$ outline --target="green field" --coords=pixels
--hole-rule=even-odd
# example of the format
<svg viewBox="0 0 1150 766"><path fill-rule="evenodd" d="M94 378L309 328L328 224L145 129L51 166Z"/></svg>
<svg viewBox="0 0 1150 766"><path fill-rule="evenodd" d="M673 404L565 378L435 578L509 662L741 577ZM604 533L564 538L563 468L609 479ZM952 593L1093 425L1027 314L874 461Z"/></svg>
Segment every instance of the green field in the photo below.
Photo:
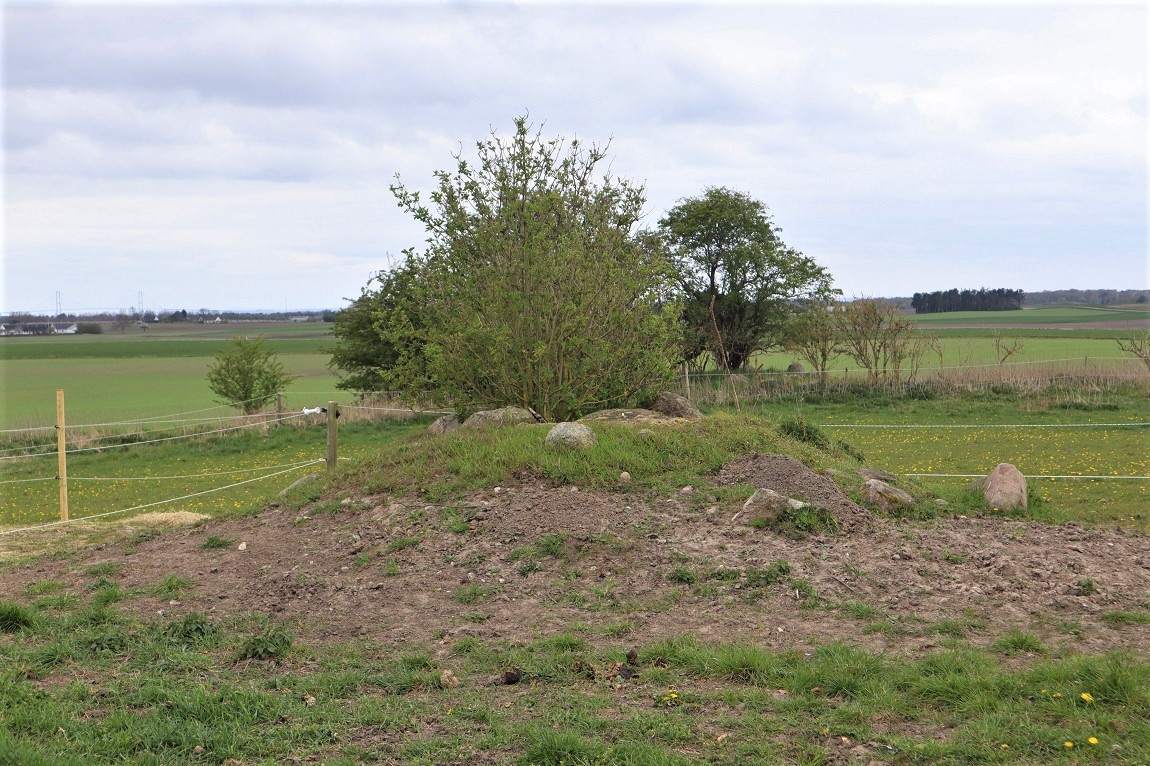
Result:
<svg viewBox="0 0 1150 766"><path fill-rule="evenodd" d="M209 429L217 426L199 418L225 418L236 412L216 401L204 379L213 355L236 333L264 335L290 373L301 376L285 390L283 409L291 413L330 401L351 402L351 394L335 391L336 379L319 349L330 342L329 325L280 323L173 325L104 335L0 339L0 428L49 428L55 421L55 391L64 388L68 426L146 419L159 420L139 428ZM947 399L923 402L903 401L888 404L804 405L805 416L818 423L837 425L828 432L860 448L871 464L898 473L984 473L1000 461L1014 462L1028 475L1149 475L1150 429L871 429L848 425L1136 422L1150 421L1150 410L1144 397L1063 394L1053 399L997 397L984 402ZM1148 483L1129 480L1035 480L1038 494L1052 518L1080 518L1090 522L1131 524L1144 528L1147 520L1137 517L1147 500ZM1115 342L1093 331L1014 328L1007 333L1022 334L1023 349L1009 360L1012 364L1069 359L1068 365L1121 358ZM77 508L100 512L175 496L204 486L186 483L149 494L140 488L75 487ZM943 328L943 368L995 364L993 343L985 330ZM157 475L182 473L165 450L133 447L132 458L77 456L78 476L94 461L113 475L134 475L133 467L145 465ZM0 518L12 524L53 515L53 486L11 485ZM212 456L210 450L194 458L211 470L220 471L295 462L295 455ZM1008 313L1012 318L1138 314L1101 309L1060 308ZM248 507L268 497L254 484L247 495L229 501L208 496L201 507L213 513L228 510L228 502ZM0 462L0 480L32 479L53 469L26 468ZM783 369L795 358L788 354L770 354L756 360L763 369ZM956 491L963 479L922 479L946 492ZM777 403L760 407L774 417L793 413L795 404ZM51 430L32 432L19 444L52 443ZM932 353L922 361L925 370L939 366L939 358ZM308 455L322 451L322 435L316 446ZM840 358L836 370L850 367ZM100 427L106 433L121 427ZM126 459L127 467L112 465Z"/></svg>
<svg viewBox="0 0 1150 766"><path fill-rule="evenodd" d="M81 452L68 456L70 518L81 518L186 496L279 472L277 476L147 509L155 512L188 511L217 517L258 511L296 479L308 473L325 470L322 463L292 468L297 465L324 459L326 448L326 425L319 415L266 431L260 428L154 444L111 446L106 450ZM0 526L39 524L59 519L59 484L55 481L56 457L50 444L39 456L14 458L11 452L0 454ZM339 458L353 460L369 456L381 445L425 428L426 420L405 423L389 420L343 423L339 430ZM117 444L116 440L88 439L69 446L80 449ZM180 431L157 433L156 438L182 435Z"/></svg>
<svg viewBox="0 0 1150 766"><path fill-rule="evenodd" d="M1052 325L1129 321L1138 321L1150 323L1150 309L1116 308L1089 306L1058 307L1027 309L1016 311L969 311L916 315L915 320L925 327L941 327L949 325L1010 325L1019 326Z"/></svg>
<svg viewBox="0 0 1150 766"><path fill-rule="evenodd" d="M1013 333L1004 333L1004 337L1021 342L1022 348L1007 359L1010 364L1037 364L1048 361L1074 360L1117 361L1134 359L1123 355L1114 339L1094 336L1098 331L1089 331L1090 335L1085 337L1073 331L1039 330L1030 331L1018 330ZM938 332L944 351L941 360L933 351L925 353L920 359L920 369L926 371L938 369L997 364L994 343L985 330L964 329ZM795 355L784 351L755 355L754 364L764 370L784 370L791 362L802 361ZM841 355L830 366L834 370L859 369L852 359ZM1120 334L1116 337L1128 337L1129 333Z"/></svg>
<svg viewBox="0 0 1150 766"><path fill-rule="evenodd" d="M288 373L299 376L285 392L285 408L296 410L332 399L343 401L348 395L334 395L336 378L327 367L329 357L320 350L331 344L330 325L314 323L265 322L212 325L181 324L155 325L146 332L133 328L124 333L38 337L12 337L0 339L0 429L36 427L54 424L56 389L64 388L68 424L95 423L154 417L215 407L219 404L207 386L206 371L213 358L235 335L260 335L267 339L266 346L276 352ZM219 407L213 414L227 414L227 407Z"/></svg>

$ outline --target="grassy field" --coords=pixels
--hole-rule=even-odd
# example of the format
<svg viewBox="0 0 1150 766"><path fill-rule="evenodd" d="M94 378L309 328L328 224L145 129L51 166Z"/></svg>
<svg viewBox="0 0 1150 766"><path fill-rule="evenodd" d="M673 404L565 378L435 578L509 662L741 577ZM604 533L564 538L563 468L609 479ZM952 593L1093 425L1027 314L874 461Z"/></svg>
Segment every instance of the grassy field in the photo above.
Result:
<svg viewBox="0 0 1150 766"><path fill-rule="evenodd" d="M971 311L916 315L915 320L924 327L944 327L950 325L982 325L995 324L1019 326L1036 325L1054 325L1130 321L1150 322L1150 309L1096 307L1092 306L1067 306L1061 307L1026 309L1019 311L993 312Z"/></svg>
<svg viewBox="0 0 1150 766"><path fill-rule="evenodd" d="M139 511L185 511L215 516L256 512L270 502L279 491L306 473L325 470L323 464L291 467L325 458L327 426L320 416L311 416L305 424L253 429L155 444L128 445L70 455L68 460L70 517L80 518L190 495L278 472L277 476ZM10 453L0 456L0 526L33 525L59 519L59 505L55 454L13 459ZM339 457L353 460L368 456L381 445L407 436L425 427L427 419L408 423L390 420L366 422L343 422L339 432ZM116 444L116 440L86 440L79 443L80 448ZM45 445L44 451L51 453L55 446ZM116 515L114 521L128 516Z"/></svg>
<svg viewBox="0 0 1150 766"><path fill-rule="evenodd" d="M1003 336L1021 344L1021 349L1009 357L1008 362L1013 365L1020 363L1038 363L1051 360L1111 360L1134 359L1123 354L1113 338L1095 336L1100 332L1116 332L1118 337L1128 337L1129 333L1123 334L1116 331L1090 331L1087 337L1073 331L1041 330L1019 330ZM925 371L934 370L940 367L953 368L975 365L996 365L998 361L994 344L986 330L965 329L938 332L943 351L941 360L932 350L921 357L920 368ZM755 355L754 364L766 370L785 370L790 363L801 360L794 354L785 351ZM834 370L858 369L854 361L841 355L830 365Z"/></svg>
<svg viewBox="0 0 1150 766"><path fill-rule="evenodd" d="M898 474L959 474L986 475L999 462L1013 463L1027 476L1150 476L1150 425L1132 425L1150 423L1150 400L1137 394L974 394L925 400L879 397L844 402L794 401L752 405L752 409L775 418L799 415L823 429L832 438L845 440L864 455L868 464ZM1118 525L1150 531L1150 479L1031 479L1033 507L1029 514L1057 523L1075 520L1088 524ZM943 496L959 501L968 478L922 477L916 480Z"/></svg>
<svg viewBox="0 0 1150 766"><path fill-rule="evenodd" d="M1086 629L1065 610L1042 618L1061 621L1064 642L1046 642L1028 628L990 629L981 615L963 613L931 626L916 621L919 640L907 651L881 651L852 640L819 640L790 647L762 641L712 640L680 628L664 635L647 635L640 622L652 611L603 600L601 624L565 618L556 601L541 598L536 608L556 617L545 635L471 634L513 604L469 583L465 568L451 569L483 539L478 531L427 511L423 503L504 480L525 464L542 477L589 488L611 486L622 466L635 474L630 493L653 489L663 499L745 451L787 451L819 468L854 466L848 455L783 438L769 421L723 413L692 428L662 427L647 436L621 425L600 424L601 443L588 453L545 453L538 448L545 426L458 433L441 439L381 444L387 436L364 427L363 460L337 476L333 492L288 504L292 536L321 525L320 550L337 540L348 548L367 527L390 528L378 512L342 511L341 495L414 487L428 490L409 511L458 546L458 560L437 554L420 578L426 591L453 589L450 621L431 640L405 643L325 632L263 612L212 613L222 601L209 590L213 571L241 552L219 527L186 538L198 557L184 569L139 568L140 542L112 542L88 558L62 557L51 573L39 572L0 602L0 765L322 763L330 766L495 763L511 766L698 766L874 764L1145 764L1150 757L1150 663L1137 650L1087 650L1098 632L1126 637L1134 646L1150 621L1147 609L1106 611L1101 626ZM733 591L727 610L751 609L755 599L777 596L795 605L778 611L788 633L805 620L861 638L886 625L883 606L859 601L798 600L798 586L772 582ZM953 422L1037 413L1039 402L1019 403L1012 410L999 401L875 402L802 412L890 423L909 415ZM288 429L172 449L168 471L214 459L306 459L315 454L315 433ZM587 552L565 547L562 534L540 538L538 555L557 561L548 595L579 579L605 593L610 581L586 576ZM719 580L694 581L673 572L684 588L661 608L680 622L695 609L713 618ZM100 471L156 465L142 445L98 455ZM362 565L372 580L395 578L369 550L348 550L348 570ZM1078 422L1096 412L1046 406L1050 423ZM342 583L340 561L319 561L322 580ZM614 540L615 563L648 534L636 528L634 540ZM1111 417L1143 417L1144 411L1122 399ZM286 580L299 555L265 565ZM294 569L292 582L304 592L318 581ZM320 589L312 610L340 603ZM390 538L394 546L420 546L420 538ZM257 549L271 529L261 525L253 538ZM732 536L723 545L759 546ZM949 553L953 567L976 565ZM540 575L521 568L515 582ZM825 556L828 540L811 551Z"/></svg>
<svg viewBox="0 0 1150 766"><path fill-rule="evenodd" d="M207 415L228 414L229 408L221 406L207 385L206 374L212 356L199 356L31 359L3 362L3 408L0 421L4 428L26 428L55 424L56 389L64 388L67 424L99 423L142 418L151 418L209 408L218 408ZM296 411L331 400L344 401L351 397L347 394L335 394L336 378L327 367L328 355L313 353L282 354L279 359L289 373L300 377L285 389L284 408Z"/></svg>
<svg viewBox="0 0 1150 766"><path fill-rule="evenodd" d="M294 410L317 405L329 399L344 401L347 395L334 395L336 377L327 367L329 357L320 350L331 343L330 325L316 323L248 322L216 325L178 324L151 326L146 332L134 327L122 334L114 331L102 334L41 337L11 337L0 340L0 429L46 426L55 423L55 390L64 388L68 424L94 423L153 417L208 408L218 405L206 382L206 371L214 356L235 335L260 335L267 339L266 346L277 353L287 372L300 377L286 390L285 407Z"/></svg>
<svg viewBox="0 0 1150 766"><path fill-rule="evenodd" d="M27 766L109 764L259 763L392 764L500 763L539 766L663 766L845 763L858 750L884 762L910 764L1145 763L1150 756L1150 728L1144 714L1150 702L1150 665L1124 654L1058 656L1022 662L1003 661L1014 635L998 651L979 650L957 642L919 659L884 656L834 642L807 654L744 644L707 644L685 635L637 645L632 656L643 672L628 681L609 673L628 662L619 640L581 627L526 643L457 639L449 656L421 646L396 647L361 641L324 645L298 644L289 629L257 618L216 620L197 612L172 621L132 618L119 607L147 594L123 592L110 580L115 571L92 569L87 593L77 596L52 579L30 584L27 597L40 608L0 602L0 629L10 637L0 645L6 668L0 676L0 763ZM169 578L157 582L152 592L182 595L195 583ZM489 678L518 668L522 683L496 686Z"/></svg>

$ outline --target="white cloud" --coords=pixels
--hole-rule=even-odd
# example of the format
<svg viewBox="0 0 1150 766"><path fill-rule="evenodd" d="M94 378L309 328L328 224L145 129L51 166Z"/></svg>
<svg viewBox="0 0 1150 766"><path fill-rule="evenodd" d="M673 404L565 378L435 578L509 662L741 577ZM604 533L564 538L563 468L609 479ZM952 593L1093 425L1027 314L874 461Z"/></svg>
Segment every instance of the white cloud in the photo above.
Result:
<svg viewBox="0 0 1150 766"><path fill-rule="evenodd" d="M384 257L423 240L416 225L399 212L386 188L397 172L414 188L429 188L432 174L495 127L505 134L526 109L549 133L612 142L614 173L648 182L650 223L678 199L715 184L740 188L766 201L793 245L827 261L847 292L911 292L924 280L985 281L967 268L992 253L1000 279L1025 288L1146 284L1146 9L1136 7L992 6L592 5L496 6L333 5L275 6L12 5L6 10L6 306L23 309L24 296L54 291L116 293L135 280L149 280L175 304L225 304L258 288L307 306L330 305L357 291ZM242 292L217 276L228 270L252 278ZM43 263L73 263L71 273Z"/></svg>

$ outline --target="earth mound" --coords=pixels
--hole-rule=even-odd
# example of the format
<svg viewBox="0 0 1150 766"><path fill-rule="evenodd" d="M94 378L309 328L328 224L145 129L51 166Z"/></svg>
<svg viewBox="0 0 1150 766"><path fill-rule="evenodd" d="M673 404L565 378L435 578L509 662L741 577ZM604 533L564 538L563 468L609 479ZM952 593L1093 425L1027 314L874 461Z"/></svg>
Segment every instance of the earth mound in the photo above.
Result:
<svg viewBox="0 0 1150 766"><path fill-rule="evenodd" d="M1031 631L1049 645L1075 651L1101 651L1118 647L1150 655L1145 626L1109 621L1108 613L1143 614L1150 589L1150 546L1144 534L1014 521L992 516L912 522L870 517L827 479L785 457L756 454L726 465L711 485L666 495L549 485L530 479L433 505L413 496L354 496L297 507L273 505L257 516L214 521L146 536L125 536L0 573L0 598L23 602L30 583L51 580L83 600L90 595L98 563L103 577L133 596L117 606L150 619L175 619L189 612L204 612L211 620L258 613L289 624L303 640L339 641L362 637L394 644L450 642L465 635L523 641L583 626L605 631L626 630L637 642L688 634L707 640L745 640L776 648L808 647L838 638L877 651L920 652L956 635L986 646L1008 629ZM743 482L818 502L855 531L793 540L731 520L744 498L718 489ZM156 585L171 574L193 583L178 600L156 595Z"/></svg>
<svg viewBox="0 0 1150 766"><path fill-rule="evenodd" d="M872 515L868 510L853 502L837 484L826 476L816 473L795 459L781 455L762 455L752 454L726 464L718 474L717 483L721 485L750 484L757 488L763 488L807 502L830 513L838 523L842 532L849 534L866 528L872 523Z"/></svg>

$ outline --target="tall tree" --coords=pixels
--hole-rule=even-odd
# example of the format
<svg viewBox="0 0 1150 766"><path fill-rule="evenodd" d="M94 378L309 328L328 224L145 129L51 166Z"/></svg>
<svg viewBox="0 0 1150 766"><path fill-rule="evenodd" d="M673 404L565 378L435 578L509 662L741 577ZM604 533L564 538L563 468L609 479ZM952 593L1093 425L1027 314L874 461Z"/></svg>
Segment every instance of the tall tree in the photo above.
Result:
<svg viewBox="0 0 1150 766"><path fill-rule="evenodd" d="M401 206L427 228L427 249L420 255L408 254L419 273L417 298L423 326L412 330L422 344L425 366L401 375L413 394L429 386L431 396L462 409L495 405L529 406L548 419L565 420L597 408L631 405L646 396L669 377L677 340L676 307L666 302L670 284L669 266L651 240L635 232L644 202L643 188L600 171L606 147L545 138L520 117L510 139L494 135L476 144L477 160L473 163L457 155L454 171L438 171L429 206L401 182L392 187ZM380 327L409 338L398 329Z"/></svg>
<svg viewBox="0 0 1150 766"><path fill-rule="evenodd" d="M745 366L755 352L781 345L788 317L793 313L796 299L827 298L836 293L829 273L812 259L785 245L764 204L743 193L712 186L702 196L682 200L659 221L659 235L676 269L677 284L683 298L684 354L690 362L707 350L723 369L737 370Z"/></svg>
<svg viewBox="0 0 1150 766"><path fill-rule="evenodd" d="M335 313L332 330L336 345L323 349L332 355L328 366L340 376L337 388L360 392L374 392L400 388L404 383L404 369L410 374L425 367L423 353L422 321L418 298L420 282L418 263L410 259L406 259L392 270L378 273L351 305Z"/></svg>

